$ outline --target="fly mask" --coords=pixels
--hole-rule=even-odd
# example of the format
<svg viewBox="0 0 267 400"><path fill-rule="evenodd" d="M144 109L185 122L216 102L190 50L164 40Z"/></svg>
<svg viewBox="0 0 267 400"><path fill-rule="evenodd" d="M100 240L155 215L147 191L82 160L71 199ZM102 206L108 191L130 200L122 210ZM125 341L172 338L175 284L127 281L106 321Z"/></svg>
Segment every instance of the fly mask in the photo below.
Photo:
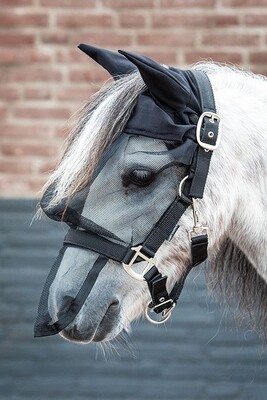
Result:
<svg viewBox="0 0 267 400"><path fill-rule="evenodd" d="M74 195L54 207L49 207L49 201L53 191L52 186L47 190L41 201L41 206L47 215L54 220L66 222L70 228L64 240L64 244L47 278L41 297L35 327L35 336L46 336L58 333L73 321L83 305L99 275L109 259L119 262L126 272L135 279L147 281L151 298L145 314L151 323L162 323L168 319L180 295L185 279L191 268L205 260L207 256L208 231L200 222L196 207L196 199L202 199L212 153L219 143L219 126L220 118L217 114L211 84L206 74L199 71L185 71L172 68L166 68L143 56L123 52L115 53L85 45L79 45L81 49L105 68L117 79L120 75L127 74L138 69L148 88L138 96L134 110L122 132L101 155L89 184ZM158 269L155 255L164 241L170 241L179 228L179 221L188 206L192 206L194 221L194 225L189 233L191 248L192 262L190 267L169 293L166 288L167 276L163 276ZM90 251L93 267L87 271L76 296L70 296L64 308L58 312L56 320L51 317L48 304L49 291L63 259L68 258L69 247L83 251L84 259L80 267L86 269L86 254ZM144 215L138 203L138 197L135 202L128 200L127 191L131 183L143 188L149 197L149 187L154 184L151 215ZM134 228L122 223L126 219L125 214L135 216L133 224ZM109 219L103 212L103 200L109 204ZM177 166L182 167L183 175L177 184ZM157 189L157 179L164 180L164 191ZM153 159L153 171L145 168L149 159ZM151 310L160 317L153 320L147 310ZM129 169L121 174L126 158ZM146 262L145 268L140 271L140 261ZM110 214L114 220L112 231L110 227ZM118 178L110 180L108 175L102 171L108 171L110 176ZM153 204L156 205L158 215L153 212ZM140 151L140 140L142 140L142 151ZM136 164L137 153L139 162ZM125 190L121 191L121 184Z"/></svg>

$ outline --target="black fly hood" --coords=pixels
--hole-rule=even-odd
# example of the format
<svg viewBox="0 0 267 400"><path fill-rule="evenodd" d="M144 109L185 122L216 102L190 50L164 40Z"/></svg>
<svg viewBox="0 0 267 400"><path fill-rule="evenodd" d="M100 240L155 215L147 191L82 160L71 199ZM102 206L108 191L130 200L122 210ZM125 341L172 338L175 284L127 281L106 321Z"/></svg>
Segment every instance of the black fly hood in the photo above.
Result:
<svg viewBox="0 0 267 400"><path fill-rule="evenodd" d="M126 125L120 134L102 154L94 171L92 178L86 187L54 207L49 206L54 187L48 188L41 201L41 207L50 218L67 223L70 228L64 240L64 244L49 274L41 296L35 327L35 336L46 336L58 333L72 322L85 302L108 258L120 264L134 279L146 281L151 297L146 314L150 322L161 323L167 320L181 292L186 275L177 282L169 293L166 288L167 276L163 276L157 268L156 253L164 241L170 241L179 227L179 220L188 207L193 207L194 225L189 234L191 246L192 263L188 271L207 258L208 230L202 226L197 213L195 199L202 199L212 153L218 145L219 137L219 117L216 112L212 89L207 75L199 71L184 71L172 68L166 68L143 56L131 54L122 51L116 53L81 44L79 48L110 72L114 79L119 79L123 75L139 71L147 87L138 97L133 111ZM80 288L75 296L70 296L63 309L57 313L57 318L51 316L48 303L49 293L62 261L68 259L68 251L71 247L79 250L85 256L80 258L81 266L84 270L84 275L79 284ZM133 183L141 188L151 203L151 213L145 216L137 196L135 201L129 201L128 193ZM86 257L89 249L93 267L88 272L86 268ZM128 215L134 215L134 226L123 223ZM154 320L147 311L153 310L160 317ZM182 166L183 176L177 176L177 166ZM154 185L153 198L149 198L151 185ZM162 181L162 185L157 190L157 180ZM145 267L140 271L140 261L143 266L145 260ZM108 203L108 210L104 211L104 205ZM142 147L140 150L140 137L142 137ZM111 230L110 215L113 219ZM157 213L153 213L153 208L157 208Z"/></svg>

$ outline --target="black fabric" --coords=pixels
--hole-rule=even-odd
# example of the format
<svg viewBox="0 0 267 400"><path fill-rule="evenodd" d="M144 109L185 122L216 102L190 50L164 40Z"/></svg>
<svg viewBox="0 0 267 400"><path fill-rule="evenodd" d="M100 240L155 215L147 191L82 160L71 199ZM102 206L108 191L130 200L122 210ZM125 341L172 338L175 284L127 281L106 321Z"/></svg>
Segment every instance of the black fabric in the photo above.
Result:
<svg viewBox="0 0 267 400"><path fill-rule="evenodd" d="M145 94L141 94L138 98L134 111L127 124L124 131L127 133L150 137L158 139L168 140L176 142L176 146L181 145L185 140L185 136L195 141L196 114L191 112L191 114L179 114L179 119L175 117L177 113L167 108L163 108L158 104L149 96Z"/></svg>
<svg viewBox="0 0 267 400"><path fill-rule="evenodd" d="M199 146L198 149L196 159L196 164L191 188L190 193L191 198L203 198L204 191L209 168L212 155L212 151L207 151L203 148ZM211 122L209 118L205 118L203 126L201 133L201 140L205 143L212 145L215 145L218 137L218 121ZM213 138L209 138L209 132L213 132L214 134Z"/></svg>
<svg viewBox="0 0 267 400"><path fill-rule="evenodd" d="M185 120L187 115L191 114L191 113L199 115L201 114L201 104L199 100L196 82L192 78L190 71L187 71L175 69L167 69L156 62L142 55L127 52L119 50L118 52L126 57L135 65L136 65L153 99L161 104L164 104L170 107L178 113Z"/></svg>
<svg viewBox="0 0 267 400"><path fill-rule="evenodd" d="M122 244L113 242L90 231L85 231L70 229L67 233L64 239L64 244L70 246L75 246L91 250L97 253L102 254L109 258L121 263L127 257L130 247Z"/></svg>
<svg viewBox="0 0 267 400"><path fill-rule="evenodd" d="M163 276L154 265L144 276L144 277L147 282L148 286L151 296L152 301L149 305L150 308L153 308L153 311L158 314L163 312L166 308L170 308L173 302L169 297L168 293L166 289L167 276ZM167 303L165 302L170 301Z"/></svg>
<svg viewBox="0 0 267 400"><path fill-rule="evenodd" d="M47 309L49 290L51 283L51 279L54 279L58 269L61 260L66 250L66 245L61 250L59 256L56 261L49 274L42 293L39 305L38 316L35 323L34 332L35 337L49 336L54 335L60 332L72 322L82 307L85 301L92 289L97 279L99 274L108 260L107 257L99 256L91 269L88 273L78 293L75 298L69 296L68 300L64 305L64 310L58 313L58 321L52 322L50 315Z"/></svg>
<svg viewBox="0 0 267 400"><path fill-rule="evenodd" d="M192 266L196 266L198 265L206 259L208 255L207 253L208 241L208 235L206 234L199 234L201 235L192 236L191 241Z"/></svg>
<svg viewBox="0 0 267 400"><path fill-rule="evenodd" d="M203 147L199 146L197 151L196 162L193 179L190 192L190 196L193 198L203 198L206 180L208 174L210 162L211 161L212 151L206 151ZM193 75L199 88L199 93L201 101L202 108L202 112L211 112L216 113L215 101L212 88L209 79L205 73L198 71L193 71ZM213 121L209 118L203 118L203 124L200 137L203 142L211 145L215 145L218 138L218 132L219 126L217 121ZM209 132L213 132L214 136L212 137L209 136Z"/></svg>
<svg viewBox="0 0 267 400"><path fill-rule="evenodd" d="M116 52L116 53L108 50L95 47L90 45L85 44L81 44L77 47L81 50L86 54L93 59L110 73L113 77L117 78L121 75L127 74L133 72L138 69L122 55Z"/></svg>
<svg viewBox="0 0 267 400"><path fill-rule="evenodd" d="M190 71L195 82L198 88L198 95L200 98L201 109L201 113L210 111L216 113L215 99L210 81L207 75L201 71L193 70L195 71Z"/></svg>
<svg viewBox="0 0 267 400"><path fill-rule="evenodd" d="M188 202L184 197L183 199L177 198L170 206L163 215L158 222L153 228L143 244L144 249L151 252L151 254L155 254L155 253L163 243L166 240L171 240L171 239L179 227L178 222L185 211L191 203L188 198Z"/></svg>

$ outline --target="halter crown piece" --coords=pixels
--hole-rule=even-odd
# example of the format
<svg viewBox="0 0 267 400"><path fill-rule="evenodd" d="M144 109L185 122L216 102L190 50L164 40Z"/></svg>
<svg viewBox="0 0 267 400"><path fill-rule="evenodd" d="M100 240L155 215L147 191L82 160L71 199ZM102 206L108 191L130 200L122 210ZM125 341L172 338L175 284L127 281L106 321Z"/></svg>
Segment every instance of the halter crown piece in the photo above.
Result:
<svg viewBox="0 0 267 400"><path fill-rule="evenodd" d="M217 114L212 88L208 77L203 71L185 71L172 68L166 68L146 57L122 51L117 53L87 45L81 44L79 48L103 67L116 79L121 76L138 70L147 86L149 95L139 95L134 113L130 118L124 130L126 134L138 134L149 137L174 141L178 144L174 152L175 156L179 155L188 172L180 183L178 194L142 242L135 245L115 240L117 236L89 220L85 224L84 220L79 219L77 210L71 209L71 205L60 205L52 209L46 207L49 202L49 189L42 199L41 206L50 218L67 222L71 227L64 239L64 246L58 258L47 279L41 298L35 328L35 336L43 336L52 335L61 331L75 318L89 294L101 270L109 258L121 263L126 272L134 278L147 282L151 297L146 312L146 316L150 322L158 324L164 322L169 318L182 290L186 278L191 268L197 266L207 258L208 236L208 228L202 226L197 207L197 199L202 199L212 154L218 145L220 137L220 118ZM56 321L52 321L48 313L43 311L43 305L47 300L49 288L55 276L65 250L69 245L90 250L100 255L89 272L76 297L71 298L68 311ZM168 294L166 287L167 276L163 276L157 268L155 255L164 241L170 241L179 228L179 219L190 205L192 208L194 224L188 235L191 246L192 264ZM146 261L146 266L142 273L133 270L134 264L141 261ZM174 110L179 116L179 121L175 122L170 117L170 110ZM144 118L148 121L145 132L140 133L140 127ZM149 311L153 311L159 318L152 318ZM62 218L62 207L64 211Z"/></svg>

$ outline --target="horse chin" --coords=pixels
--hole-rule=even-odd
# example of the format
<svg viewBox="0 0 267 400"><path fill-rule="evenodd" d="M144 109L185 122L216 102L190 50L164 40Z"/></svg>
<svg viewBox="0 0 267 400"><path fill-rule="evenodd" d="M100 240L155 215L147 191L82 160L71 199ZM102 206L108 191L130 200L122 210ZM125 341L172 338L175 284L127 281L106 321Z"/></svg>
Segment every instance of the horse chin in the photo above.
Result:
<svg viewBox="0 0 267 400"><path fill-rule="evenodd" d="M93 334L91 331L80 331L75 324L74 326L65 328L61 333L60 331L60 336L66 340L71 342L83 344L95 343L104 342L110 341L116 338L121 332L116 330L109 332L105 332L101 329L97 329Z"/></svg>
<svg viewBox="0 0 267 400"><path fill-rule="evenodd" d="M117 337L121 332L125 328L121 322L120 312L120 308L117 303L113 303L108 307L106 312L103 317L95 320L90 316L86 317L82 315L78 315L78 317L59 334L66 340L78 343L83 343L100 342L109 341Z"/></svg>

